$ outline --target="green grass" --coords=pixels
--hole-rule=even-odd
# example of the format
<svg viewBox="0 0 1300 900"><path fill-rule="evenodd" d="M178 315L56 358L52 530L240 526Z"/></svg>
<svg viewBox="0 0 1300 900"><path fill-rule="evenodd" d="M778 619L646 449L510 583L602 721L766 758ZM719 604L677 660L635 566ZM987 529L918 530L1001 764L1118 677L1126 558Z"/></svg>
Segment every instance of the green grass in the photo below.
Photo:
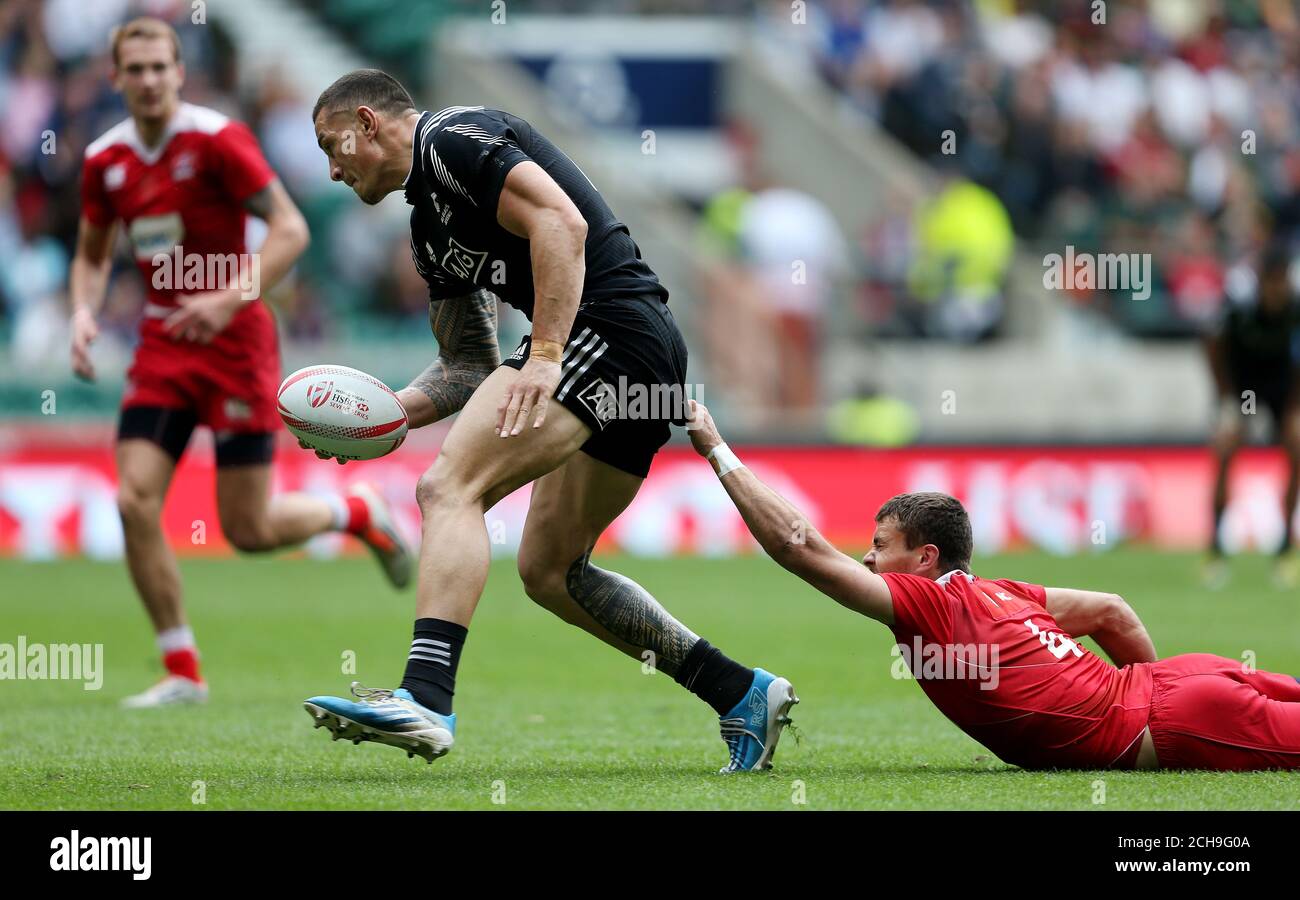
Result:
<svg viewBox="0 0 1300 900"><path fill-rule="evenodd" d="M0 560L0 642L102 642L105 680L98 692L60 681L0 681L0 809L503 809L1294 809L1300 795L1294 774L1024 772L1002 764L940 716L914 683L892 680L887 629L838 607L761 558L602 561L647 585L684 622L741 661L786 674L804 700L794 713L803 740L783 739L772 774L725 778L712 774L726 760L713 713L661 674L647 676L632 662L533 606L523 595L510 562L496 563L470 635L459 678L457 748L431 766L382 745L332 743L324 730L313 730L300 702L313 693L345 693L351 679L389 688L399 679L409 639L414 595L389 592L366 558L327 562L287 558L188 562L183 565L189 608L213 691L207 707L127 713L116 708L117 698L147 686L160 672L149 631L122 566L78 561L42 565ZM1300 599L1269 586L1267 559L1238 558L1231 587L1217 594L1197 587L1194 557L1128 550L1102 556L1058 559L1034 554L982 560L981 574L1121 591L1144 617L1162 655L1203 650L1237 658L1250 649L1262 669L1300 673ZM341 673L344 651L356 653L356 676ZM206 804L191 803L195 781L205 782ZM1106 804L1093 804L1096 780L1105 781ZM492 802L503 783L505 807ZM793 803L801 784L807 805Z"/></svg>

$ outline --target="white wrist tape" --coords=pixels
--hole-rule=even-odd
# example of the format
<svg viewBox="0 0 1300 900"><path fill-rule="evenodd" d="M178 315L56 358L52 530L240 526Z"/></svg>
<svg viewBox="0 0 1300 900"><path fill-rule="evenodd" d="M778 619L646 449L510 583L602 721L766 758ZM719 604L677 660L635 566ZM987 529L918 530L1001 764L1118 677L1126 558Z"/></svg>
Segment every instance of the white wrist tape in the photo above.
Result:
<svg viewBox="0 0 1300 900"><path fill-rule="evenodd" d="M728 473L743 466L735 453L730 449L726 443L721 443L708 454L707 458L713 466L719 479Z"/></svg>

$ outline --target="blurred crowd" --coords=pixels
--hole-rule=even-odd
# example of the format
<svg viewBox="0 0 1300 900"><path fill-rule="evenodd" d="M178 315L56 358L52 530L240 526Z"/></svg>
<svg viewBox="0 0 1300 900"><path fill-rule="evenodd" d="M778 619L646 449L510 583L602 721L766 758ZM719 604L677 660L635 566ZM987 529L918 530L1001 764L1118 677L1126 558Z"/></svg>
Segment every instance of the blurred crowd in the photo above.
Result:
<svg viewBox="0 0 1300 900"><path fill-rule="evenodd" d="M427 294L410 261L406 221L401 209L368 208L330 181L309 124L311 105L276 74L258 79L252 91L241 91L238 53L218 22L198 16L189 0L4 0L0 5L0 260L0 343L8 343L18 368L67 369L67 279L80 210L79 183L84 147L127 115L110 82L109 34L114 26L138 14L156 15L173 23L181 37L186 76L183 101L210 107L247 122L258 136L265 154L312 225L313 244L293 275L269 294L288 339L310 343L357 330L426 335ZM123 245L118 248L114 276L102 316L101 352L125 360L142 304L144 288ZM256 220L250 219L250 242L259 240Z"/></svg>
<svg viewBox="0 0 1300 900"><path fill-rule="evenodd" d="M1129 3L1070 0L821 0L810 7L806 42L821 74L847 101L948 176L981 187L995 195L1017 233L1035 252L1151 253L1155 279L1153 296L1143 302L1094 290L1074 295L1075 302L1096 308L1130 330L1147 335L1189 334L1223 302L1225 277L1234 264L1253 253L1269 231L1294 239L1300 232L1300 17L1294 0L1150 0ZM905 206L885 209L877 226L860 240L868 293L878 299L914 294L898 252L924 239L926 229ZM777 3L772 14L789 14Z"/></svg>
<svg viewBox="0 0 1300 900"><path fill-rule="evenodd" d="M1150 253L1155 281L1148 300L1100 291L1072 291L1070 300L1144 336L1189 335L1222 306L1228 274L1272 233L1300 238L1300 17L1295 0L842 0L726 2L620 0L606 12L705 14L806 15L802 52L847 106L873 120L939 172L939 191L919 208L901 194L887 199L861 234L844 234L818 200L743 170L741 182L721 192L702 210L700 239L717 265L704 274L713 309L747 305L753 316L719 316L717 327L701 329L705 355L752 387L756 403L773 397L778 407L812 409L822 401L815 375L830 311L847 300L874 333L970 341L998 334L1014 247L1031 253ZM83 148L126 114L109 81L108 34L132 14L158 14L178 27L187 71L183 98L248 121L313 228L313 244L291 279L272 295L288 340L307 343L340 337L425 336L426 292L410 260L402 204L366 207L329 180L308 124L311 103L275 74L241 81L239 55L217 21L195 22L195 6L186 0L4 0L0 5L0 342L13 346L20 365L66 359L67 276L79 209L78 184ZM104 314L106 340L128 347L143 297L138 277L114 278ZM590 3L541 0L523 5L530 12L589 12ZM792 253L805 267L790 272Z"/></svg>

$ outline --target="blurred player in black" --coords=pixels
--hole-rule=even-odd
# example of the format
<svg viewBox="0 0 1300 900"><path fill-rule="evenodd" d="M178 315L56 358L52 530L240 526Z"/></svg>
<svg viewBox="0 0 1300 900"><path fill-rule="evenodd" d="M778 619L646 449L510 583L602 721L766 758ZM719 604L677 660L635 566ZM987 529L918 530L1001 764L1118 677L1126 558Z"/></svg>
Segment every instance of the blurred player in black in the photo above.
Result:
<svg viewBox="0 0 1300 900"><path fill-rule="evenodd" d="M1268 408L1272 422L1272 437L1286 452L1288 472L1284 503L1284 536L1278 551L1275 579L1280 586L1296 584L1296 567L1291 555L1292 529L1300 472L1300 391L1296 382L1300 374L1300 310L1290 278L1291 256L1288 247L1277 241L1264 250L1253 282L1240 291L1230 291L1221 320L1206 340L1207 354L1220 402L1220 413L1212 441L1217 467L1213 499L1214 529L1205 574L1207 585L1222 587L1227 577L1221 541L1222 518L1227 505L1229 466L1246 433L1247 417L1262 407Z"/></svg>

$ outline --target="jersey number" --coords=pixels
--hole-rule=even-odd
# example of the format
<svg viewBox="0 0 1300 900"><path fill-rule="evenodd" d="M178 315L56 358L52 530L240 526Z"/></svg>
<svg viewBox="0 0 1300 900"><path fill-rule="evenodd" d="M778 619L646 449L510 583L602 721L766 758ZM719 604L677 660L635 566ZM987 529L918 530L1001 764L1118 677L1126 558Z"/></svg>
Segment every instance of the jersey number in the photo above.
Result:
<svg viewBox="0 0 1300 900"><path fill-rule="evenodd" d="M1061 633L1044 631L1031 619L1026 619L1024 624L1037 636L1040 642L1058 659L1063 659L1067 653L1073 653L1076 658L1082 658L1084 650L1070 638Z"/></svg>

